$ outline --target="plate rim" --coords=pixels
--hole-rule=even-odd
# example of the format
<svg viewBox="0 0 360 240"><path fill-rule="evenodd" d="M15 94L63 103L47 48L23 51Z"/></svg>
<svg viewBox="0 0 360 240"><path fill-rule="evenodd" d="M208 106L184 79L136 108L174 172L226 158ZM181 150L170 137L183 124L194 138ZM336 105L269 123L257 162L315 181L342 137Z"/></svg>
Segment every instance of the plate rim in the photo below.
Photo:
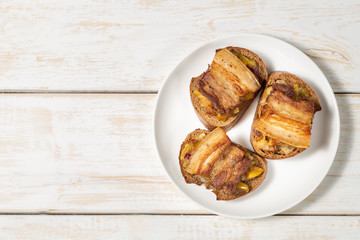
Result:
<svg viewBox="0 0 360 240"><path fill-rule="evenodd" d="M274 215L285 211L295 206L311 195L319 186L326 177L336 157L338 149L340 137L340 118L338 104L333 90L328 80L323 72L313 60L302 51L293 45L281 39L263 34L247 33L242 33L225 36L227 37L220 37L201 43L193 49L187 54L174 66L161 85L156 97L155 106L153 110L152 134L157 156L160 161L162 166L171 182L183 196L201 208L221 216L239 219L255 219L273 216ZM224 41L228 39L244 37L243 36L269 39L280 42L292 48L299 54L310 60L313 65L319 70L319 72L326 81L327 92L330 92L331 98L335 103L333 107L334 111L334 117L336 128L336 132L334 133L336 140L336 146L332 160L328 162L324 175L314 186L309 193L288 205L284 207L279 211L275 211L271 213L248 216L236 216L227 214L208 208L192 198L182 190L173 177L166 168L163 160L160 155L159 146L156 134L157 130L156 125L159 102L166 85L169 81L170 78L180 65L190 57L193 53L210 44L220 41Z"/></svg>

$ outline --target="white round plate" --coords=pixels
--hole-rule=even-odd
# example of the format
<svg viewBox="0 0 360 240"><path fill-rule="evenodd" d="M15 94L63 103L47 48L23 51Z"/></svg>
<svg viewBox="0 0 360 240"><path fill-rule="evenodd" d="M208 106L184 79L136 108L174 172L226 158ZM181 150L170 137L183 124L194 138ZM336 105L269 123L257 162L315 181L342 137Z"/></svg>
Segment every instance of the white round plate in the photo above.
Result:
<svg viewBox="0 0 360 240"><path fill-rule="evenodd" d="M292 207L300 202L313 192L326 175L335 157L339 140L340 125L338 108L334 94L329 83L324 75L314 62L302 52L293 46L281 40L267 36L250 34L242 34L208 42L195 50L178 64L166 80L159 92L157 99L154 118L154 134L157 151L161 161L170 178L180 191L207 210L220 215L245 219L265 217L279 213ZM204 187L185 183L180 171L178 156L181 144L188 133L198 128L205 129L197 117L191 103L189 91L190 78L200 75L212 61L216 49L223 48L229 46L235 46L247 48L260 56L267 67L269 73L276 70L286 71L296 75L309 84L317 94L323 110L316 113L313 124L310 148L295 157L282 160L268 160L268 172L262 184L253 192L243 197L229 201L216 201L215 195ZM258 96L235 127L227 133L232 141L252 150L250 142L250 131L253 117L258 100Z"/></svg>

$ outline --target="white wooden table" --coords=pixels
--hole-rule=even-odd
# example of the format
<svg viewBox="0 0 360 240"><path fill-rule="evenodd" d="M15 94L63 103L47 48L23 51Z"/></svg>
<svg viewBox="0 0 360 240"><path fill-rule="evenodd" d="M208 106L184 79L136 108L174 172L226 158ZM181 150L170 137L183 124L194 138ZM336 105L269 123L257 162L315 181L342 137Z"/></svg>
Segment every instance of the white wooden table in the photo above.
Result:
<svg viewBox="0 0 360 240"><path fill-rule="evenodd" d="M161 239L225 239L360 239L360 1L305 0L288 2L274 0L237 1L184 1L146 0L130 1L90 0L68 1L55 0L41 1L7 0L0 3L0 239L138 239L142 238ZM341 115L341 140L336 158L326 178L312 194L295 207L275 216L256 220L236 220L213 215L186 199L170 182L155 152L151 124L157 91L169 73L184 56L207 41L239 33L257 33L277 37L294 45L312 58L325 74L335 92Z"/></svg>

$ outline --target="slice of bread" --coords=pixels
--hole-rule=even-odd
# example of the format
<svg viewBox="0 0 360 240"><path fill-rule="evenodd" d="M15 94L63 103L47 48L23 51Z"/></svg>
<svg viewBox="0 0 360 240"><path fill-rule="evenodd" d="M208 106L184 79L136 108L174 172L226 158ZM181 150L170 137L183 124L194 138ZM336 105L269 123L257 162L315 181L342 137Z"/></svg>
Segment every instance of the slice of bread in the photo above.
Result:
<svg viewBox="0 0 360 240"><path fill-rule="evenodd" d="M247 75L252 75L257 79L258 89L255 91L251 91L242 85L241 80L236 73L240 67L233 66L234 61L225 63L221 62L222 59L216 59L217 55L216 54L212 65L203 73L199 76L192 78L190 85L190 95L192 104L199 119L205 127L211 130L217 127L221 127L226 131L232 128L239 120L251 103L261 89L261 85L264 85L268 76L265 64L259 56L247 49L236 47L225 47L227 48L215 50L217 53L222 50L226 49L228 55L235 56L235 60L240 61L240 65L244 66L249 69ZM223 86L222 92L229 92L229 85L232 90L231 94L233 102L226 106L220 106L219 99L206 93L202 89L204 85L204 78L206 74L212 74L212 71L218 71L210 81L219 81L219 87ZM225 94L217 93L217 97L222 98ZM223 82L229 81L229 83L221 83L219 77L222 78ZM200 101L200 98L204 100L205 104ZM215 70L215 67L222 69L220 70ZM235 84L233 89L231 83ZM223 63L224 68L220 66ZM210 89L213 89L211 85Z"/></svg>
<svg viewBox="0 0 360 240"><path fill-rule="evenodd" d="M230 200L238 198L248 194L256 189L265 178L267 171L267 163L265 159L235 143L231 143L224 130L219 127L212 131L198 129L188 134L181 146L179 154L179 161L181 172L186 182L200 185L204 184L207 189L211 189L216 196L216 200ZM196 156L196 152L202 151L201 161L202 166L215 154L212 154L227 142L226 148L221 149L221 154L213 161L211 165L204 174L200 175L201 170L194 173L190 170ZM209 134L214 134L217 130L224 140L220 140L213 149L209 143ZM248 178L249 174L253 173L256 168L261 170L255 178ZM205 152L207 147L209 152Z"/></svg>
<svg viewBox="0 0 360 240"><path fill-rule="evenodd" d="M250 140L254 150L261 156L270 159L282 159L294 156L302 152L308 148L310 141L312 122L315 112L322 110L319 101L315 93L308 84L301 79L294 75L286 72L277 71L270 74L268 81L259 101L255 114L251 132Z"/></svg>

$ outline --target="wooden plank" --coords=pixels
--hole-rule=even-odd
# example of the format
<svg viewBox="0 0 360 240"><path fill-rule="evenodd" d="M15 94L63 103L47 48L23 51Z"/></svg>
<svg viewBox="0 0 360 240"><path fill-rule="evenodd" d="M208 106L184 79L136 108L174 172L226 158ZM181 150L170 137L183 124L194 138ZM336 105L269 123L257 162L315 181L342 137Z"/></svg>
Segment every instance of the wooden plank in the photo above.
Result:
<svg viewBox="0 0 360 240"><path fill-rule="evenodd" d="M32 216L0 216L0 234L3 239L38 239L40 235L42 239L302 239L357 239L360 234L360 216L346 217L306 216L298 217L282 216L266 218L259 220L242 220L232 219L214 216L151 216L147 215L123 216L48 216L44 215Z"/></svg>
<svg viewBox="0 0 360 240"><path fill-rule="evenodd" d="M95 1L91 0L71 1L32 1L10 0L2 3L0 9L0 75L1 89L6 91L26 90L105 91L157 91L169 72L192 50L210 40L239 33L258 33L278 37L294 45L306 53L317 63L331 83L334 90L338 92L360 92L360 81L356 81L360 73L360 35L355 33L360 27L359 17L360 7L357 1L313 0L296 1L291 4L285 4L281 1L270 1L260 0L248 2L240 1L225 2L220 0L206 1L158 1L154 0L122 1Z"/></svg>
<svg viewBox="0 0 360 240"><path fill-rule="evenodd" d="M205 210L188 200L171 184L156 155L152 136L151 121L156 95L148 94L143 95L119 94L51 94L6 94L0 96L0 162L0 213L15 212L124 213L208 213ZM360 95L336 95L341 113L341 140L336 159L328 175L315 192L297 206L285 212L285 214L360 214L360 186L360 148Z"/></svg>

